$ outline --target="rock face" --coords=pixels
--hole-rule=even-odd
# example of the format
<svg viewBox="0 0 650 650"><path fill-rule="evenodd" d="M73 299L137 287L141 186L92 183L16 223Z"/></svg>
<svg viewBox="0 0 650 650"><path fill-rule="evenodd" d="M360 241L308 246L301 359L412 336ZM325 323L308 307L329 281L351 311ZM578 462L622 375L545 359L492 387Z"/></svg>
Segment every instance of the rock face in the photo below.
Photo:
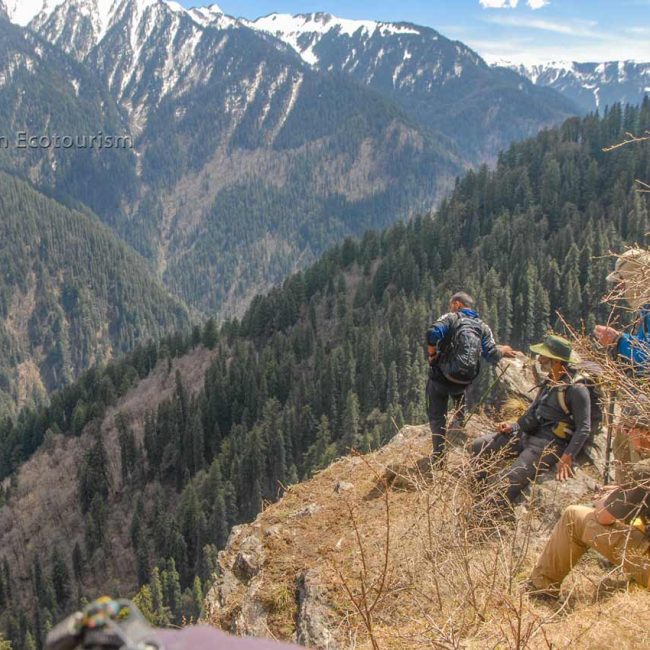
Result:
<svg viewBox="0 0 650 650"><path fill-rule="evenodd" d="M296 640L299 644L317 648L327 648L331 650L336 650L341 647L336 641L330 628L331 624L329 618L329 605L326 599L326 593L322 586L322 581L317 571L310 569L301 574L298 579L297 589L298 611Z"/></svg>
<svg viewBox="0 0 650 650"><path fill-rule="evenodd" d="M429 462L430 436L428 426L403 428L386 447L364 457L344 457L311 479L288 489L282 500L266 509L253 524L235 527L225 550L220 554L218 573L205 601L207 621L234 634L267 636L323 650L370 647L363 617L364 600L370 608L373 634L383 637L382 648L430 647L425 641L404 645L399 621L392 619L404 613L411 626L416 619L417 593L426 592L426 577L439 570L442 580L451 579L459 569L454 558L439 559L468 543L467 532L458 532L468 519L474 526L472 463L459 445L451 448L445 470L433 470ZM514 541L476 551L477 555L494 552L496 558L513 554L510 564L529 567L563 508L572 503L588 501L598 478L591 466L577 470L575 479L559 484L552 475L542 476L517 509L517 521L511 534ZM505 391L518 399L532 399L535 380L533 367L521 358L511 361ZM491 422L478 414L469 424L466 433L469 439L490 429ZM461 584L460 592L448 594L449 602L466 598ZM503 580L512 591L513 575ZM498 598L510 598L510 591Z"/></svg>

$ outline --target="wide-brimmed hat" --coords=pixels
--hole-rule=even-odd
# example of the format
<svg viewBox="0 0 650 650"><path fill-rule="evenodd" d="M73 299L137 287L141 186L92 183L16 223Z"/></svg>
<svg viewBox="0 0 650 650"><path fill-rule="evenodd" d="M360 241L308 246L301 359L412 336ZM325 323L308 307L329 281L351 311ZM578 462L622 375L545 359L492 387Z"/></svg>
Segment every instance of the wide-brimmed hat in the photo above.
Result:
<svg viewBox="0 0 650 650"><path fill-rule="evenodd" d="M581 359L573 350L571 342L564 338L556 335L547 335L542 343L531 345L530 350L534 353L546 357L563 361L569 363L578 363Z"/></svg>

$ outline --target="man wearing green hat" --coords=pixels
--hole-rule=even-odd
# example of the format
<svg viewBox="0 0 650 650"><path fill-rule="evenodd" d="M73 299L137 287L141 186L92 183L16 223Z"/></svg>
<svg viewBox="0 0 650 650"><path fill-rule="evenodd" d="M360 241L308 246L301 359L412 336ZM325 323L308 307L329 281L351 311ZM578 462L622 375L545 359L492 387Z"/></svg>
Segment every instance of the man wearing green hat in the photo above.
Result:
<svg viewBox="0 0 650 650"><path fill-rule="evenodd" d="M542 343L530 347L531 351L538 355L542 371L548 375L532 404L523 416L515 424L503 422L497 425L497 433L475 439L471 450L473 455L484 462L477 478L484 480L487 476L487 460L497 452L516 458L500 477L504 484L503 496L498 499L500 505L513 504L517 497L535 478L537 474L547 471L557 464L556 479L563 481L572 476L573 463L591 433L591 398L589 390L583 383L575 381L577 372L569 365L580 361L569 341L559 336L548 335Z"/></svg>

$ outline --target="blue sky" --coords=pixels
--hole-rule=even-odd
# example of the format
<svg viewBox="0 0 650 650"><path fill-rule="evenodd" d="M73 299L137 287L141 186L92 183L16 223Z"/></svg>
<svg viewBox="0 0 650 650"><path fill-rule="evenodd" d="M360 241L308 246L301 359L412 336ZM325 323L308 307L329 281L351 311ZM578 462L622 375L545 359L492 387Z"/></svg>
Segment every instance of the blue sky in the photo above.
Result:
<svg viewBox="0 0 650 650"><path fill-rule="evenodd" d="M324 11L346 18L398 21L403 20L433 27L445 35L465 42L490 61L498 59L531 62L563 59L585 61L632 59L650 62L650 0L402 0L398 2L377 0L217 0L224 12L236 16L254 18L274 12L298 13ZM210 4L209 0L180 1L186 6Z"/></svg>

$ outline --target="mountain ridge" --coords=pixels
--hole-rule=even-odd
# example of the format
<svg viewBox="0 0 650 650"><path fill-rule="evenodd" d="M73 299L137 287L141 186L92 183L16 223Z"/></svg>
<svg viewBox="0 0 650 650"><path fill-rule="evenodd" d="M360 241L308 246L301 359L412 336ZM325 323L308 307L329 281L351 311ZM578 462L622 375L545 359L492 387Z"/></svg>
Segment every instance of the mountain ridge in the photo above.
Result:
<svg viewBox="0 0 650 650"><path fill-rule="evenodd" d="M11 412L14 408L47 400L48 393L73 381L83 372L133 348L137 340L157 339L170 330L189 327L189 315L185 307L168 292L150 273L144 261L91 213L70 209L38 192L22 180L0 171L0 186L3 196L0 208L0 267L3 271L3 280L0 286L2 305L0 312L0 347L4 352L1 366L0 407Z"/></svg>
<svg viewBox="0 0 650 650"><path fill-rule="evenodd" d="M554 61L545 63L524 65L503 61L495 64L503 67L507 67L530 79L534 84L555 89L579 104L587 111L602 110L607 106L618 102L633 104L639 103L650 91L650 63L630 60L596 62Z"/></svg>
<svg viewBox="0 0 650 650"><path fill-rule="evenodd" d="M343 19L324 12L308 14L272 14L256 20L245 21L246 26L271 34L294 49L307 63L320 70L348 74L363 85L374 88L388 97L413 117L422 128L445 134L456 142L457 147L475 164L491 159L514 139L535 135L528 122L520 117L519 112L538 125L550 125L558 114L568 117L575 109L572 102L555 93L544 93L517 74L508 74L490 67L477 53L463 43L449 39L434 29L405 22L358 21ZM506 132L494 137L499 128ZM463 130L453 126L463 123Z"/></svg>

